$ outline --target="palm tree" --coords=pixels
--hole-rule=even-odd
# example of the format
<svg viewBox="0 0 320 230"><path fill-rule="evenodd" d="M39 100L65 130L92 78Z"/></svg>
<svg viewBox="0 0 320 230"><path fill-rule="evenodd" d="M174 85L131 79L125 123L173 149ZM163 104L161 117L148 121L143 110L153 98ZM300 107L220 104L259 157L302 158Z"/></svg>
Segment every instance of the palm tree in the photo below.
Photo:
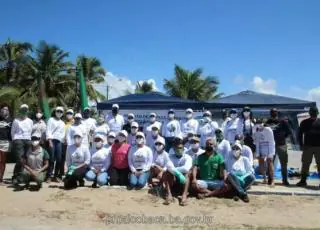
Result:
<svg viewBox="0 0 320 230"><path fill-rule="evenodd" d="M153 84L147 81L138 81L136 85L135 93L145 93L152 92L154 91L154 87Z"/></svg>
<svg viewBox="0 0 320 230"><path fill-rule="evenodd" d="M105 70L101 65L102 65L99 59L98 59L94 57L89 57L82 55L77 58L77 66L82 68L83 72L86 82L86 87L88 96L90 100L95 100L93 101L98 102L98 100L105 100L106 98L103 94L99 93L94 87L95 84L103 83L105 80L106 71Z"/></svg>
<svg viewBox="0 0 320 230"><path fill-rule="evenodd" d="M218 79L212 76L202 77L203 70L199 68L195 70L191 71L184 69L178 65L175 65L175 76L172 80L164 79L164 87L166 91L169 95L183 98L192 100L201 101L211 100L215 98L219 97L223 94L217 94L217 91L219 83Z"/></svg>

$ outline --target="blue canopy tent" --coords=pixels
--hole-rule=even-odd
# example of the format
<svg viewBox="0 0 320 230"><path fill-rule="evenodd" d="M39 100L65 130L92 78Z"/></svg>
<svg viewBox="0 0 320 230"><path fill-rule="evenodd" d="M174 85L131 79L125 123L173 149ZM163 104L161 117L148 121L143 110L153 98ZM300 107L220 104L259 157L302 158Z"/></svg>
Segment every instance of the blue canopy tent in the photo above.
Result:
<svg viewBox="0 0 320 230"><path fill-rule="evenodd" d="M121 109L131 109L135 110L139 109L144 110L150 110L154 109L163 110L168 110L172 108L177 109L184 109L191 108L195 110L202 110L204 104L195 101L183 99L181 98L169 96L159 92L149 92L151 93L137 94L132 94L115 98L105 102L101 102L97 104L97 110L111 110L112 104L119 104Z"/></svg>

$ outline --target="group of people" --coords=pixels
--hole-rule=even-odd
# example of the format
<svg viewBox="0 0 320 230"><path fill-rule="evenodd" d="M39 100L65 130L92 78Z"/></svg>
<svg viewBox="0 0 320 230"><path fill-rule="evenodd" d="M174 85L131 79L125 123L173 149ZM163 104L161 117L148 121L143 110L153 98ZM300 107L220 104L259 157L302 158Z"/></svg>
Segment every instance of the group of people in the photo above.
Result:
<svg viewBox="0 0 320 230"><path fill-rule="evenodd" d="M162 187L166 192L165 204L170 204L175 193L181 194L180 205L186 205L188 194L195 194L198 198L202 198L232 194L246 202L250 201L246 190L255 182L255 172L253 168L254 157L259 160L259 170L264 178L264 182L274 186L274 174L273 163L276 153L279 157L284 185L289 185L287 171L288 157L286 139L291 133L287 121L279 118L278 109L272 109L270 120L254 119L250 108L246 107L240 112L235 109L230 110L229 114L224 114L224 122L220 125L214 120L210 111L204 111L201 124L195 119L193 110L189 108L185 111L186 121L178 121L175 117L175 110L169 110L167 121L162 123L157 120L157 114L151 112L149 123L141 127L136 120L133 113L128 114L127 122L119 111L119 105L113 104L111 113L107 115L100 114L97 119L92 119L91 108L85 108L83 114L75 112L71 109L65 111L63 107L56 107L53 115L46 123L40 110L36 114L34 122L28 117L29 107L25 104L20 107L19 116L14 119L10 117L9 107L5 105L1 107L0 118L0 183L2 183L5 168L7 153L10 152L15 155L16 161L12 183L18 189L29 187L31 181L35 181L40 190L43 181L64 182L64 189L72 189L85 184L85 180L92 181L92 188L107 185L121 185L126 186L130 189L140 189L148 185L152 187ZM310 117L302 122L299 129L299 137L300 145L303 151L302 162L302 177L297 186L305 186L311 162L314 154L320 172L320 130L320 122L317 108L310 108Z"/></svg>

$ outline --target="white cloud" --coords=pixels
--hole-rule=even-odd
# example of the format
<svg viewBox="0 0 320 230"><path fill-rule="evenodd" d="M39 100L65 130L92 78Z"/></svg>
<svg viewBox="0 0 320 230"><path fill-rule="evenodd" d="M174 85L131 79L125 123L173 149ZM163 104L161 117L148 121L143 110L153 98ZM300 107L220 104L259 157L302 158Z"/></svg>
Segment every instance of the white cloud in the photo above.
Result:
<svg viewBox="0 0 320 230"><path fill-rule="evenodd" d="M271 94L276 94L276 80L272 79L263 80L260 76L254 76L252 81L251 83L254 91L262 93Z"/></svg>
<svg viewBox="0 0 320 230"><path fill-rule="evenodd" d="M240 75L236 76L235 78L233 78L232 82L233 80L233 84L240 85L244 83L245 79Z"/></svg>
<svg viewBox="0 0 320 230"><path fill-rule="evenodd" d="M144 80L139 81L140 85L141 84L144 82L146 82L152 85L152 86L155 91L159 91L159 89L156 84L156 81L155 80L151 78L152 79Z"/></svg>
<svg viewBox="0 0 320 230"><path fill-rule="evenodd" d="M320 86L318 86L318 87L310 89L308 92L308 94L307 99L313 101L315 101L317 103L317 107L320 107Z"/></svg>

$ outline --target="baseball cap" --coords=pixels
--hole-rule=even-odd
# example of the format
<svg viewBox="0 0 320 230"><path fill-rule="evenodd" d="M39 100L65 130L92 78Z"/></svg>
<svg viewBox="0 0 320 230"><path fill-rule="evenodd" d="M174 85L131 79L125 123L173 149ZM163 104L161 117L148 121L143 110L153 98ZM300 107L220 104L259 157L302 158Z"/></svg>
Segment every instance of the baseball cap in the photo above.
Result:
<svg viewBox="0 0 320 230"><path fill-rule="evenodd" d="M90 112L90 108L89 107L85 107L84 110L85 111L89 110Z"/></svg>
<svg viewBox="0 0 320 230"><path fill-rule="evenodd" d="M128 117L132 117L135 118L135 115L133 113L129 113L128 116Z"/></svg>
<svg viewBox="0 0 320 230"><path fill-rule="evenodd" d="M76 131L73 136L74 138L76 136L83 137L83 135L81 131L80 130L76 130Z"/></svg>
<svg viewBox="0 0 320 230"><path fill-rule="evenodd" d="M143 132L139 132L136 134L136 138L140 137L139 136L143 138L144 140L145 138L145 136Z"/></svg>
<svg viewBox="0 0 320 230"><path fill-rule="evenodd" d="M77 118L78 118L82 119L82 115L80 113L76 113L74 117Z"/></svg>
<svg viewBox="0 0 320 230"><path fill-rule="evenodd" d="M40 139L41 137L41 133L37 131L36 131L32 133L31 138L32 140L33 138Z"/></svg>
<svg viewBox="0 0 320 230"><path fill-rule="evenodd" d="M98 138L102 140L106 139L105 138L105 136L103 134L99 133L97 133L94 137L94 139Z"/></svg>
<svg viewBox="0 0 320 230"><path fill-rule="evenodd" d="M200 138L196 136L193 136L191 139L191 141L200 142Z"/></svg>
<svg viewBox="0 0 320 230"><path fill-rule="evenodd" d="M71 109L69 109L65 112L68 114L74 114L74 111Z"/></svg>
<svg viewBox="0 0 320 230"><path fill-rule="evenodd" d="M162 143L160 144L165 145L165 139L163 137L159 136L155 141L154 143L156 144L157 143Z"/></svg>
<svg viewBox="0 0 320 230"><path fill-rule="evenodd" d="M232 147L232 148L237 147L241 150L242 150L242 146L240 142L239 141L235 141L235 142Z"/></svg>
<svg viewBox="0 0 320 230"><path fill-rule="evenodd" d="M167 112L170 113L175 113L174 109L171 109Z"/></svg>
<svg viewBox="0 0 320 230"><path fill-rule="evenodd" d="M233 107L230 111L230 114L234 113L232 114L237 113L238 113L238 110L234 108Z"/></svg>
<svg viewBox="0 0 320 230"><path fill-rule="evenodd" d="M150 118L152 116L156 117L156 113L152 112L150 114Z"/></svg>
<svg viewBox="0 0 320 230"><path fill-rule="evenodd" d="M212 116L211 112L209 111L205 111L203 114L203 115Z"/></svg>
<svg viewBox="0 0 320 230"><path fill-rule="evenodd" d="M113 103L112 108L116 108L119 109L119 105L118 104L114 104Z"/></svg>
<svg viewBox="0 0 320 230"><path fill-rule="evenodd" d="M116 135L115 132L111 132L113 131L109 132L108 137L114 137L115 139Z"/></svg>
<svg viewBox="0 0 320 230"><path fill-rule="evenodd" d="M186 109L186 113L193 113L193 110L191 108L187 108L189 109Z"/></svg>
<svg viewBox="0 0 320 230"><path fill-rule="evenodd" d="M29 106L26 104L22 104L20 107L20 109L24 108L29 109Z"/></svg>
<svg viewBox="0 0 320 230"><path fill-rule="evenodd" d="M126 130L122 130L118 133L121 134L127 138L128 136L128 134Z"/></svg>
<svg viewBox="0 0 320 230"><path fill-rule="evenodd" d="M134 127L138 128L139 126L140 125L136 122L132 122L131 127L131 128Z"/></svg>
<svg viewBox="0 0 320 230"><path fill-rule="evenodd" d="M63 107L59 106L57 107L56 107L55 111L59 111L64 112L64 111Z"/></svg>

